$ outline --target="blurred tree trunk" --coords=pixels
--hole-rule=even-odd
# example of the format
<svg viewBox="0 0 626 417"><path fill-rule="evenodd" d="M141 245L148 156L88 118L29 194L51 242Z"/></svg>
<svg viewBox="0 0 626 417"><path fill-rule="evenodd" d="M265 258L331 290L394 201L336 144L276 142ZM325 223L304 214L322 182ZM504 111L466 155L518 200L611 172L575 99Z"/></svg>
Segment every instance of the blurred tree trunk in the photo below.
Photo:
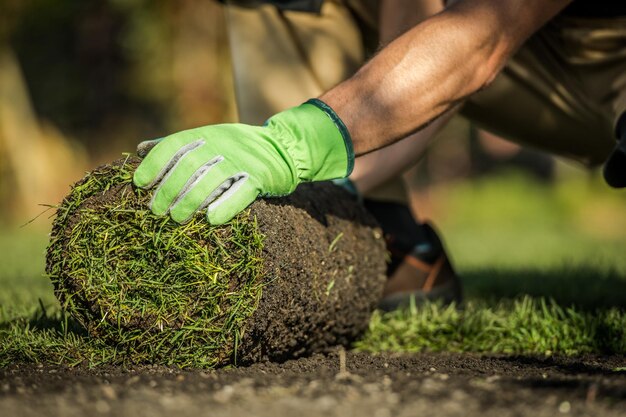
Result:
<svg viewBox="0 0 626 417"><path fill-rule="evenodd" d="M85 156L83 150L63 136L58 130L48 124L40 123L35 114L16 58L8 46L0 44L0 210L3 219L11 218L22 223L43 210L38 204L56 204L67 191L67 184L76 179L85 169Z"/></svg>

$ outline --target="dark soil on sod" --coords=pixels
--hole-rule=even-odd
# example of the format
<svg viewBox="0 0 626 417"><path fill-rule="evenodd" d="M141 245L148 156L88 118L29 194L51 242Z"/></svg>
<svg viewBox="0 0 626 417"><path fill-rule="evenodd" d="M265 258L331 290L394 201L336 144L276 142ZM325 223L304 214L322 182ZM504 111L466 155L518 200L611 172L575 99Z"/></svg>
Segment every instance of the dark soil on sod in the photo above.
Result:
<svg viewBox="0 0 626 417"><path fill-rule="evenodd" d="M283 360L325 350L336 345L348 345L367 328L371 314L378 304L386 281L385 247L381 232L374 219L343 190L329 183L301 185L294 194L284 198L262 200L253 204L250 215L256 217L259 229L265 237L263 250L264 272L268 284L264 287L258 307L249 320L250 324L240 349L242 364L266 359Z"/></svg>
<svg viewBox="0 0 626 417"><path fill-rule="evenodd" d="M268 416L421 416L540 416L573 415L622 416L626 414L626 358L589 356L581 358L498 356L479 356L464 354L375 355L349 352L345 355L338 352L279 363L260 363L244 368L212 370L183 370L156 366L127 368L115 367L94 369L17 365L0 370L0 414L4 416L82 416L91 415L144 416Z"/></svg>

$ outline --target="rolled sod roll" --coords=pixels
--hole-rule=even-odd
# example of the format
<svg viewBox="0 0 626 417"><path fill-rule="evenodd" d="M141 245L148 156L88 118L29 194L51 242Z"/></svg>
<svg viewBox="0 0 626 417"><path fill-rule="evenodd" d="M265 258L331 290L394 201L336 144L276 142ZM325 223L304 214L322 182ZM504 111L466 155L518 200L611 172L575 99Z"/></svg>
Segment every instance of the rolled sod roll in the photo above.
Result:
<svg viewBox="0 0 626 417"><path fill-rule="evenodd" d="M151 193L132 186L132 175L140 159L129 156L91 172L74 185L58 208L47 253L46 269L64 310L87 330L90 336L112 344L129 362L212 367L230 364L247 364L262 360L283 360L325 350L332 346L348 344L364 331L381 295L385 279L385 247L380 230L371 216L344 190L329 183L305 184L289 197L259 200L224 226L209 226L203 213L198 213L190 222L180 225L165 216L155 216L147 209Z"/></svg>

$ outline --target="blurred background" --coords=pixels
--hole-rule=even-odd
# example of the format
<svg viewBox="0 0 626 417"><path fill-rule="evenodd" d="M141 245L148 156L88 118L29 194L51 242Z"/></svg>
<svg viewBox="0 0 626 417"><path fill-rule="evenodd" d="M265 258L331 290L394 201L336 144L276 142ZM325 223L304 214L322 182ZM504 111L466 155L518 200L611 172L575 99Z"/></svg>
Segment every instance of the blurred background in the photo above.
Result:
<svg viewBox="0 0 626 417"><path fill-rule="evenodd" d="M0 195L2 218L19 221L38 212L37 203L54 204L67 192L69 184L81 177L84 171L119 157L122 152L134 151L136 142L188 127L235 119L225 28L220 6L210 1L116 1L1 0L0 5Z"/></svg>
<svg viewBox="0 0 626 417"><path fill-rule="evenodd" d="M10 286L0 296L0 305L20 298L53 300L47 280L43 279L43 254L53 210L46 211L46 206L57 204L84 172L134 150L137 142L191 127L237 119L231 75L230 57L223 11L218 2L206 0L97 0L73 1L44 0L0 0L0 235L0 279L5 285L25 279L32 283L32 293L11 293ZM411 187L413 202L420 216L436 220L461 271L470 274L480 268L560 268L579 265L611 271L612 277L626 275L626 193L608 189L597 172L585 170L536 151L523 149L474 127L458 117L443 131L424 159L406 174Z"/></svg>

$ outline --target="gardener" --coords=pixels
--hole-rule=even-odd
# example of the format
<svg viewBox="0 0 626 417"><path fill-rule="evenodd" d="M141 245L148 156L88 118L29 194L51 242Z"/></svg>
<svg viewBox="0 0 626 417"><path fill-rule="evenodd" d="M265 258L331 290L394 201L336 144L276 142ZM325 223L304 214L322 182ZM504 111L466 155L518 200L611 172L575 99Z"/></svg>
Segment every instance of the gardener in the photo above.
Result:
<svg viewBox="0 0 626 417"><path fill-rule="evenodd" d="M379 19L375 18L375 1L276 0L250 8L229 5L227 11L230 23L236 88L241 120L248 123L209 126L177 133L161 141L148 141L139 145L139 153L147 156L134 175L136 186L155 189L150 209L156 214L168 214L181 223L198 211L205 210L210 224L223 224L260 196L289 195L301 182L350 177L359 193L376 197L379 188L399 188L386 185L418 159L430 139L457 110L478 125L510 139L563 155L590 166L605 162L604 173L607 182L616 188L626 186L626 3L613 1L529 0L463 0L452 2L445 8L435 0L388 0L381 3ZM460 294L458 283L435 233L428 226L415 224L406 208L406 198L392 197L402 204L365 201L397 241L390 243L405 257L391 277L386 294L387 307L393 307L409 293L433 298L456 299ZM362 61L378 20L382 44L389 43L353 76L353 72ZM297 105L309 97L318 97ZM256 126L269 117L263 126Z"/></svg>

